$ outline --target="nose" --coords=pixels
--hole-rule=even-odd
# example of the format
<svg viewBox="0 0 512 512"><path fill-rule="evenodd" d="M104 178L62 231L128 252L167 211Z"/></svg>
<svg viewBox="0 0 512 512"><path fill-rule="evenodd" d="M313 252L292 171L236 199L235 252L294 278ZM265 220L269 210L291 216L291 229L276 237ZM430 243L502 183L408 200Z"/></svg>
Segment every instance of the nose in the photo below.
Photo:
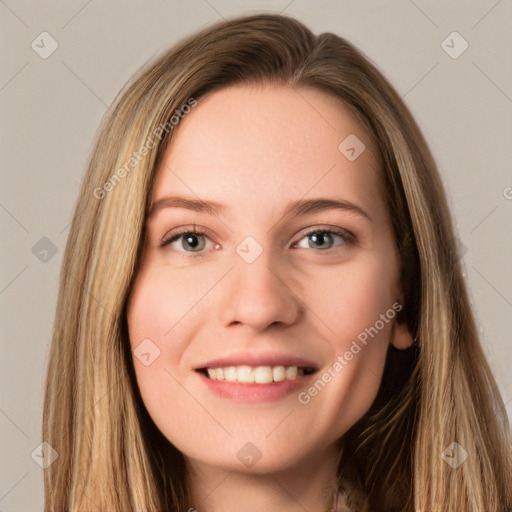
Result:
<svg viewBox="0 0 512 512"><path fill-rule="evenodd" d="M291 280L286 278L287 272L282 267L279 273L270 255L264 251L252 264L246 262L235 254L234 267L227 277L227 281L224 285L220 309L221 320L225 326L240 324L248 326L255 330L262 330L274 324L285 325L290 325L297 321L302 311L302 307Z"/></svg>

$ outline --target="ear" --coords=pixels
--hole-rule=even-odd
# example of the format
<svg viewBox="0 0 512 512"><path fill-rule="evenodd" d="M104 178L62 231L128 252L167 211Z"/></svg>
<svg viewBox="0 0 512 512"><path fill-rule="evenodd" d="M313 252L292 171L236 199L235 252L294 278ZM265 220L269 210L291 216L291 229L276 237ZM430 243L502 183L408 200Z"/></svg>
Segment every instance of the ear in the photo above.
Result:
<svg viewBox="0 0 512 512"><path fill-rule="evenodd" d="M392 329L390 342L395 348L403 350L413 346L413 338L409 330L405 314L404 313L404 304L403 295L401 292L397 302L402 308L397 312Z"/></svg>

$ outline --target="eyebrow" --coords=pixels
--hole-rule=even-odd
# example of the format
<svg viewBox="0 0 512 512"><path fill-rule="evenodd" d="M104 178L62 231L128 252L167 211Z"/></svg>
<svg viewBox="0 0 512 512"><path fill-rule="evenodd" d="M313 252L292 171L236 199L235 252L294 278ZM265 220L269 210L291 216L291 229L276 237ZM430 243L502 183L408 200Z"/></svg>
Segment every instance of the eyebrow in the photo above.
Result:
<svg viewBox="0 0 512 512"><path fill-rule="evenodd" d="M316 198L312 199L302 199L290 202L282 213L282 217L292 216L293 217L313 213L330 209L337 209L354 213L372 222L371 216L360 207L348 201L339 199ZM152 206L147 216L149 218L158 211L167 208L182 208L205 213L216 216L220 216L227 210L227 206L215 201L208 201L179 195L181 196L166 196L156 201Z"/></svg>

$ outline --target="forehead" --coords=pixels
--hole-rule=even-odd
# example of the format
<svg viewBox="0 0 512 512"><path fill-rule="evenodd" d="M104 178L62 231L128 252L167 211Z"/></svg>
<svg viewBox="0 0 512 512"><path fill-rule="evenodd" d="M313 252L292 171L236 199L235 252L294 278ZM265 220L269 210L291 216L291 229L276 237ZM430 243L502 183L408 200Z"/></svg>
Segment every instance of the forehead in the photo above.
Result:
<svg viewBox="0 0 512 512"><path fill-rule="evenodd" d="M153 200L157 200L168 194L184 194L218 201L248 212L262 208L277 214L276 206L298 198L341 194L346 201L375 203L378 195L378 178L379 172L374 144L364 129L347 108L336 97L314 89L243 84L222 89L200 99L198 105L181 120L165 153L157 178Z"/></svg>

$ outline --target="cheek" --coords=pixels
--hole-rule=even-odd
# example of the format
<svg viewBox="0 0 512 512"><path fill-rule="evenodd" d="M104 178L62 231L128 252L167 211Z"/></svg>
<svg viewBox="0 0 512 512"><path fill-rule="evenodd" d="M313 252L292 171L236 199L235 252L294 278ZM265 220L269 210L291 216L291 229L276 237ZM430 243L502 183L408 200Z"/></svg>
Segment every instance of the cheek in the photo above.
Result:
<svg viewBox="0 0 512 512"><path fill-rule="evenodd" d="M391 308L396 299L393 294L394 286L393 280L394 276L393 267L389 266L387 260L372 254L347 264L320 270L307 277L308 285L305 291L307 305L319 318L325 326L328 337L336 346L337 351L346 350L346 344L373 326L378 322L379 331L389 332L392 323L387 321L383 327L379 321L381 315Z"/></svg>
<svg viewBox="0 0 512 512"><path fill-rule="evenodd" d="M183 429L179 422L168 421L170 417L189 417L197 410L197 405L179 383L182 379L181 366L182 355L186 348L186 341L194 330L190 321L194 314L193 306L199 299L201 290L196 290L188 284L175 279L165 279L162 272L154 270L141 274L135 284L128 304L127 315L130 345L137 383L144 404L150 416L161 431L170 439L174 440L179 437Z"/></svg>
<svg viewBox="0 0 512 512"><path fill-rule="evenodd" d="M344 433L366 413L376 396L380 385L389 344L392 326L396 313L393 305L396 299L393 294L393 267L388 267L386 260L373 255L368 257L323 273L315 272L316 279L305 283L317 283L305 289L308 304L321 321L331 353L331 364L319 378L323 381L308 389L301 397L302 403L311 408L316 422L325 425L325 429L330 431L333 440Z"/></svg>
<svg viewBox="0 0 512 512"><path fill-rule="evenodd" d="M193 310L205 292L200 279L188 273L186 279L175 272L172 276L164 271L156 268L141 273L136 281L130 298L128 310L128 322L130 341L133 350L143 339L150 338L163 349L172 345L172 353L179 355L181 353L180 348L177 344L182 337L176 334L186 325L191 325L190 319L197 313Z"/></svg>
<svg viewBox="0 0 512 512"><path fill-rule="evenodd" d="M191 316L196 292L189 286L176 280L172 280L172 285L157 271L148 271L140 274L136 281L128 304L127 317L130 345L138 385L145 403L149 410L160 394L159 390L166 389L172 384L172 378L169 372L178 365L185 347L183 330Z"/></svg>

